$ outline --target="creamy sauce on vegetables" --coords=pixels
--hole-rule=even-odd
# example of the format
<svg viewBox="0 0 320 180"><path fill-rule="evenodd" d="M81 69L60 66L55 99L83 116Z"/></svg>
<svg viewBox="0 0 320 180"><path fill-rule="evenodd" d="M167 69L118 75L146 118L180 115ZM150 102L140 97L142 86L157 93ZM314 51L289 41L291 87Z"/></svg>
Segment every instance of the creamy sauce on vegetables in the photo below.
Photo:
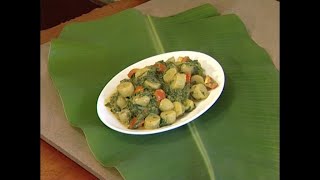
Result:
<svg viewBox="0 0 320 180"><path fill-rule="evenodd" d="M176 121L187 113L190 112L196 108L195 102L197 102L207 98L211 90L216 88L218 84L213 78L205 74L204 70L198 60L192 60L188 56L184 57L180 57L176 60L173 56L165 61L161 60L152 65L131 70L128 74L128 78L121 80L114 93L108 99L106 104L105 104L123 125L130 129L155 129L175 123Z"/></svg>

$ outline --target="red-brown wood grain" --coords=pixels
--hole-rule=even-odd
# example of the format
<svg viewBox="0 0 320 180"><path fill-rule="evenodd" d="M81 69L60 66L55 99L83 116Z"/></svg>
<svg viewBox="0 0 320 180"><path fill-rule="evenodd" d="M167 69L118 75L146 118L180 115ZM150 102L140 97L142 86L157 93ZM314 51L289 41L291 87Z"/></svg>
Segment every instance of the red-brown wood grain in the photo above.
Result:
<svg viewBox="0 0 320 180"><path fill-rule="evenodd" d="M40 173L40 179L43 180L74 180L72 179L81 180L95 180L99 179L97 178L89 172L73 161L44 141L40 140Z"/></svg>

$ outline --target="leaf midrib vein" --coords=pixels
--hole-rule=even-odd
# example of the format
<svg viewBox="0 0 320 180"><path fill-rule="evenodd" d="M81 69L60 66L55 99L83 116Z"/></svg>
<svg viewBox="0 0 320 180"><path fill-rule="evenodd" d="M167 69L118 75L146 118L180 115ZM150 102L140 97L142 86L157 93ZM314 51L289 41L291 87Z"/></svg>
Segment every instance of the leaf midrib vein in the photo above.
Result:
<svg viewBox="0 0 320 180"><path fill-rule="evenodd" d="M207 152L200 135L194 123L193 122L189 122L191 123L188 123L188 127L195 142L202 156L206 166L209 176L211 180L215 180L215 177L213 167L211 163L210 158ZM150 35L156 50L159 54L165 53L165 51L162 43L154 24L151 17L152 16L146 15L146 19L147 27L149 31Z"/></svg>

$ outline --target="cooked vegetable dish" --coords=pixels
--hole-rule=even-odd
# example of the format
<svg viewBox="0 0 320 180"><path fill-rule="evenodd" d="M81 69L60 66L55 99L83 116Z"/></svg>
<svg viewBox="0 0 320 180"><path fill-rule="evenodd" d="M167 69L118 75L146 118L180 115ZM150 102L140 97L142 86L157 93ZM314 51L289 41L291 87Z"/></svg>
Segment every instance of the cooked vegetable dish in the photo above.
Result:
<svg viewBox="0 0 320 180"><path fill-rule="evenodd" d="M186 56L184 57L180 57L176 60L173 56L165 61L161 60L152 65L137 69L132 69L128 74L128 78L121 80L119 84L116 88L116 91L105 104L123 125L130 129L155 129L175 123L180 118L187 113L190 112L196 108L195 102L206 99L209 95L209 91L218 87L218 83L211 77L205 74L204 70L198 60L193 60Z"/></svg>

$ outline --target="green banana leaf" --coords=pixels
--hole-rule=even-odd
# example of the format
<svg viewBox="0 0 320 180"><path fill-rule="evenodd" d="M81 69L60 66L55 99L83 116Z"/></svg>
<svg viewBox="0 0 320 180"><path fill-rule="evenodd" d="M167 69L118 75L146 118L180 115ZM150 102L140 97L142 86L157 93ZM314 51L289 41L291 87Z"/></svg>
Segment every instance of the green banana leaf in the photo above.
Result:
<svg viewBox="0 0 320 180"><path fill-rule="evenodd" d="M109 17L89 22L71 24L65 27L59 38L51 42L49 58L49 72L62 100L66 116L70 124L81 129L84 133L93 155L101 165L108 167L116 167L124 179L131 180L177 180L209 179L230 180L279 180L279 74L266 51L255 43L250 37L242 21L234 14L221 16L212 5L206 4L176 15L162 18L145 15L134 9L130 9ZM111 78L126 67L147 57L162 53L178 50L186 50L199 51L212 56L220 63L224 70L226 78L224 90L216 103L207 111L192 122L177 129L158 134L141 136L123 134L110 129L102 123L98 117L96 110L97 99L102 89Z"/></svg>

